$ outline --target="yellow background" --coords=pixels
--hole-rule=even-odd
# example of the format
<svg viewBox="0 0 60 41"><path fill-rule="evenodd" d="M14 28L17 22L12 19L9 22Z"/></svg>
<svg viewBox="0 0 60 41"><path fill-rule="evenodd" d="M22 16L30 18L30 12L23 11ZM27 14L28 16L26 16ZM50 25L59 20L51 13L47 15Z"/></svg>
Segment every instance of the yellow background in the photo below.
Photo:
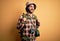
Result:
<svg viewBox="0 0 60 41"><path fill-rule="evenodd" d="M35 3L37 6L37 8L34 13L38 18L40 22L41 27L40 25L39 29L41 36L39 37L37 37L37 41L60 41L59 38L60 40L60 27L59 29L60 25L59 22L60 16L58 15L60 15L59 11L60 9L60 5L59 7L60 3L59 4L60 0L1 0L0 3L1 3L0 8L1 11L0 16L0 41L19 41L20 40L19 36L18 31L16 28L16 26L19 16L21 16L23 12L26 13L25 10L26 3L27 1L31 1Z"/></svg>

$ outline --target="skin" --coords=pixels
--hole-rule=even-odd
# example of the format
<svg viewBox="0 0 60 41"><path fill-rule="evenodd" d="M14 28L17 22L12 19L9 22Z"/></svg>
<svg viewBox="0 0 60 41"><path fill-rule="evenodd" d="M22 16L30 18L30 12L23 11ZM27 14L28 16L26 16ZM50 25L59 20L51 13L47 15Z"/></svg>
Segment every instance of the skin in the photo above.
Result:
<svg viewBox="0 0 60 41"><path fill-rule="evenodd" d="M29 12L33 12L31 13L27 12L32 18L32 15L34 11L34 5L32 4L27 8L31 11ZM24 18L24 21L26 21L26 18Z"/></svg>
<svg viewBox="0 0 60 41"><path fill-rule="evenodd" d="M29 9L33 14L34 10L34 5L32 4L28 7Z"/></svg>
<svg viewBox="0 0 60 41"><path fill-rule="evenodd" d="M34 5L32 4L27 8L31 11L29 12L33 12L31 13L28 12L28 13L32 18L32 15L34 11Z"/></svg>

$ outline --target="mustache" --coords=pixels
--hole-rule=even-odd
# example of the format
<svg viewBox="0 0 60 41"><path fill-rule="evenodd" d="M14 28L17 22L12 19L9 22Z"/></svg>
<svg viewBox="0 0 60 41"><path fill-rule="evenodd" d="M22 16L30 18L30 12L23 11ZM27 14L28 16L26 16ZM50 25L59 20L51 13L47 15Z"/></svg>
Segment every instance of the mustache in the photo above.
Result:
<svg viewBox="0 0 60 41"><path fill-rule="evenodd" d="M35 9L30 9L33 10Z"/></svg>

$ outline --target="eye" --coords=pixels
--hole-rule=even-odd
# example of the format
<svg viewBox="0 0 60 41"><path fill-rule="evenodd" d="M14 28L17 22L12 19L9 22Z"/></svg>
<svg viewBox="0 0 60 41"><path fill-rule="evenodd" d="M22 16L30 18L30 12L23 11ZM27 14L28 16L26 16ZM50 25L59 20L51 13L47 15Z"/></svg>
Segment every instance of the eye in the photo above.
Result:
<svg viewBox="0 0 60 41"><path fill-rule="evenodd" d="M34 5L30 5L30 7L34 7Z"/></svg>
<svg viewBox="0 0 60 41"><path fill-rule="evenodd" d="M29 6L32 7L34 6Z"/></svg>

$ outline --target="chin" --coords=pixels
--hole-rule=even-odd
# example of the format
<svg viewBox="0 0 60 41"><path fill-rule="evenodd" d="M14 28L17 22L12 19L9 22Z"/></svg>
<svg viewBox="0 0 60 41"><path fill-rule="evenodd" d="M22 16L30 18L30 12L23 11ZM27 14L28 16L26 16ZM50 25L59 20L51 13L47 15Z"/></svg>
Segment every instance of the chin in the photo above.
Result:
<svg viewBox="0 0 60 41"><path fill-rule="evenodd" d="M31 13L33 13L32 11Z"/></svg>
<svg viewBox="0 0 60 41"><path fill-rule="evenodd" d="M34 11L31 11L32 14Z"/></svg>

